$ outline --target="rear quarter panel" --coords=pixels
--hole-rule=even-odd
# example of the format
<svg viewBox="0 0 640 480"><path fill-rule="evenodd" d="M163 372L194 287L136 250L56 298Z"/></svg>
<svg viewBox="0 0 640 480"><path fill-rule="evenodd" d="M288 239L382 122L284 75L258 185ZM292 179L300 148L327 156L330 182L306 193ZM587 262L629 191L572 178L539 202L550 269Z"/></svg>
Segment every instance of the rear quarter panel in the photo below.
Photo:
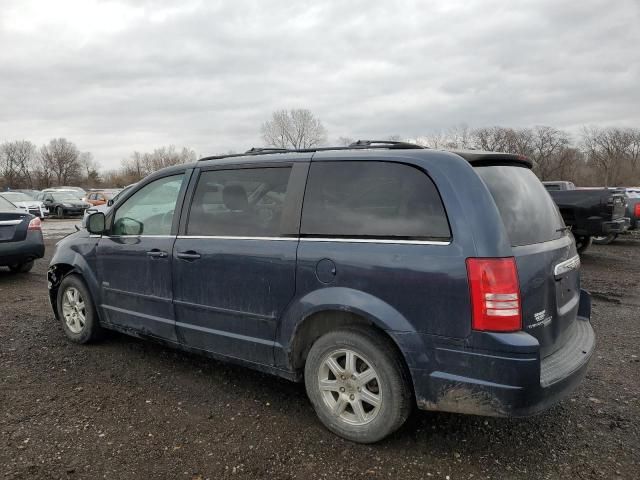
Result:
<svg viewBox="0 0 640 480"><path fill-rule="evenodd" d="M358 243L302 239L299 246L296 279L296 296L282 318L277 341L286 352L291 344L297 325L311 314L323 310L347 310L367 318L382 329L392 332L422 332L443 338L462 339L471 334L470 305L465 259L471 256L511 256L511 248L494 201L483 182L468 162L455 154L440 152L421 158L414 158L409 154L403 157L402 161L416 166L430 176L436 185L442 198L451 228L452 238L449 245L437 245L386 243ZM316 272L318 261L329 258L336 266L335 278L329 283L321 283ZM358 157L364 160L381 160L379 152ZM354 161L352 152L347 159ZM276 351L276 359L283 358Z"/></svg>

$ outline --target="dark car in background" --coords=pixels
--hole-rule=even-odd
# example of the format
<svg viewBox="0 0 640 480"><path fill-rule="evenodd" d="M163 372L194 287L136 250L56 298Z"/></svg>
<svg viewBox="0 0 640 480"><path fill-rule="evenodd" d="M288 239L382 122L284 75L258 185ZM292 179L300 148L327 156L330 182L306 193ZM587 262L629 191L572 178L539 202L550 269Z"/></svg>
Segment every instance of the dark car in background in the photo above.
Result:
<svg viewBox="0 0 640 480"><path fill-rule="evenodd" d="M404 424L412 408L504 417L537 414L567 396L582 380L595 345L589 294L580 289L580 257L557 209L524 156L487 152L445 152L403 143L362 141L347 147L286 151L250 150L247 154L205 158L195 163L171 167L150 175L121 196L108 212L89 215L87 228L60 240L49 270L49 292L53 310L69 339L80 344L97 339L104 329L111 329L302 381L318 417L327 428L344 438L365 443L378 441Z"/></svg>
<svg viewBox="0 0 640 480"><path fill-rule="evenodd" d="M60 191L43 191L38 197L49 211L51 215L54 215L59 218L64 218L68 216L82 216L87 208L91 208L91 204L78 199L76 196L68 192Z"/></svg>
<svg viewBox="0 0 640 480"><path fill-rule="evenodd" d="M640 228L640 188L620 188L619 190L623 192L626 200L626 209L625 216L629 218L629 232ZM618 237L619 233L615 232L600 236L596 236L592 239L594 243L604 245L609 244L615 240Z"/></svg>
<svg viewBox="0 0 640 480"><path fill-rule="evenodd" d="M41 226L41 220L36 216L32 215L17 207L10 202L0 197L0 266L7 266L13 273L25 273L31 270L35 260L44 256L45 249Z"/></svg>
<svg viewBox="0 0 640 480"><path fill-rule="evenodd" d="M627 208L627 200L623 189L599 188L586 187L578 188L571 182L556 181L550 182L545 181L543 184L557 205L566 225L570 228L575 238L578 252L582 253L590 246L594 238L599 238L616 235L626 232L630 225L630 219L626 216Z"/></svg>

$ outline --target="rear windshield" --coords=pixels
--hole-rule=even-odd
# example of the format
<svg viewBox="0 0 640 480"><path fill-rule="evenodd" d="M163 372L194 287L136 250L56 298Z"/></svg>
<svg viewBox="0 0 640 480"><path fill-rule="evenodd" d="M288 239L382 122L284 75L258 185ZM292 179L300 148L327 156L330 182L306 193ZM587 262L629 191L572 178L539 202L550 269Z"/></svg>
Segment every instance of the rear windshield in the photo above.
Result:
<svg viewBox="0 0 640 480"><path fill-rule="evenodd" d="M564 233L564 223L554 202L540 181L529 168L515 166L486 166L475 168L488 187L498 208L512 245L516 246L540 243L560 238Z"/></svg>
<svg viewBox="0 0 640 480"><path fill-rule="evenodd" d="M17 208L15 205L1 196L0 197L0 208L2 209L9 210L13 210Z"/></svg>

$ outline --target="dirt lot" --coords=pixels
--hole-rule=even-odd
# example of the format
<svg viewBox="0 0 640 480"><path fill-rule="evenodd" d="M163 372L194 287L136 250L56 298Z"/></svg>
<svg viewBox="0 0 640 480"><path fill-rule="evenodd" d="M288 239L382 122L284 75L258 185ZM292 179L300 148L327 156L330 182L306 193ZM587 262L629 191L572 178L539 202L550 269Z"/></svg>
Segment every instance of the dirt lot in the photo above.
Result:
<svg viewBox="0 0 640 480"><path fill-rule="evenodd" d="M598 349L584 384L569 399L541 416L519 420L491 419L458 415L416 412L399 432L380 444L365 447L344 441L324 430L315 417L301 385L114 334L100 344L81 347L68 342L52 316L47 299L45 274L48 260L39 261L33 273L17 277L0 268L0 478L301 478L496 478L580 478L640 478L640 237L622 239L610 246L592 247L583 258L583 284L594 293L593 323L598 336ZM48 239L48 258L53 252L54 239Z"/></svg>

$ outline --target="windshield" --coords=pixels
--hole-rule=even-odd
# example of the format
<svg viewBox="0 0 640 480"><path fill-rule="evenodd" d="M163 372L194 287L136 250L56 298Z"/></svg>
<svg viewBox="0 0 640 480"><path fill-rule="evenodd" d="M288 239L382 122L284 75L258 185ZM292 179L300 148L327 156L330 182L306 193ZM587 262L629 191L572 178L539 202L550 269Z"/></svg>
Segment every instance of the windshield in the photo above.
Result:
<svg viewBox="0 0 640 480"><path fill-rule="evenodd" d="M497 206L510 239L512 246L519 246L540 243L560 238L565 232L562 218L552 198L543 185L530 169L521 166L495 166L477 167L476 170L489 189Z"/></svg>
<svg viewBox="0 0 640 480"><path fill-rule="evenodd" d="M12 203L4 198L5 197L0 196L0 209L9 210L15 210L17 207Z"/></svg>
<svg viewBox="0 0 640 480"><path fill-rule="evenodd" d="M77 198L71 194L67 193L54 193L52 195L55 201L77 201Z"/></svg>
<svg viewBox="0 0 640 480"><path fill-rule="evenodd" d="M32 201L32 198L25 194L20 192L7 192L2 194L3 197L8 200L14 202L28 202Z"/></svg>

